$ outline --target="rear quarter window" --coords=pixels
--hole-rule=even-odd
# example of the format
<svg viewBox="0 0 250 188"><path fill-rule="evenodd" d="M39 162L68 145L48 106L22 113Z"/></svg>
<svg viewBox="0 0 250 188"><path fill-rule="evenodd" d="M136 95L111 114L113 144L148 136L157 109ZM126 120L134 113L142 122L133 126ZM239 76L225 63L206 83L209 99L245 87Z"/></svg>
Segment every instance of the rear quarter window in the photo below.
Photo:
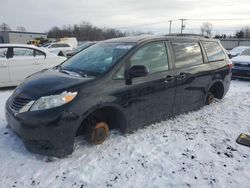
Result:
<svg viewBox="0 0 250 188"><path fill-rule="evenodd" d="M191 66L198 65L203 63L203 59L201 50L200 46L198 42L171 42L171 46L172 46L175 64L175 67L178 68L186 67Z"/></svg>
<svg viewBox="0 0 250 188"><path fill-rule="evenodd" d="M217 61L222 60L226 59L225 58L225 54L222 48L221 47L218 43L219 42L207 41L202 41L203 46L206 52L208 59L209 62Z"/></svg>

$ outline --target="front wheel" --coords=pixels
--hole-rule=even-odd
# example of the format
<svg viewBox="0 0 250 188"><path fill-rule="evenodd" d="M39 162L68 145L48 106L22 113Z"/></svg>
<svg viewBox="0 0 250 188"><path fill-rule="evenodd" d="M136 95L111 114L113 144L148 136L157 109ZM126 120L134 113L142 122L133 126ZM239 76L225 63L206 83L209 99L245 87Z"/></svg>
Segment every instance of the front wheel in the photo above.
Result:
<svg viewBox="0 0 250 188"><path fill-rule="evenodd" d="M86 133L87 141L92 144L96 144L95 145L103 143L105 141L109 134L109 128L107 124L108 123L102 122L98 122L93 125L88 127Z"/></svg>

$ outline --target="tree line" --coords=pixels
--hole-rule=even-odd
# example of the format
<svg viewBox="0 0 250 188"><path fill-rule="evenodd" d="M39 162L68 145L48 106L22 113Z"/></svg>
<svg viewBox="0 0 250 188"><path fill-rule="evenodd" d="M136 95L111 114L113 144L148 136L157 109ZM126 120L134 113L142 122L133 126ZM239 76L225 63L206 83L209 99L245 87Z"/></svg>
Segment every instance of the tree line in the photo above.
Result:
<svg viewBox="0 0 250 188"><path fill-rule="evenodd" d="M97 40L95 41L103 40L111 38L123 37L127 34L117 29L109 28L101 28L94 26L88 22L83 22L79 24L77 24L64 26L60 28L56 26L52 28L48 31L48 38L53 38L72 37L76 37L78 41L92 41Z"/></svg>
<svg viewBox="0 0 250 188"><path fill-rule="evenodd" d="M61 27L55 26L50 29L47 33L48 34L48 38L55 38L72 37L76 37L78 41L98 41L113 38L128 36L133 36L145 34L154 34L151 32L146 32L136 31L124 32L118 29L112 28L102 28L95 26L88 22L83 21L79 24L70 25L66 25ZM214 38L224 39L227 38L239 38L239 39L243 38L250 39L250 27L246 26L237 31L233 35L219 34L214 35ZM210 22L205 22L201 25L200 29L200 33L205 36L212 37L213 24L209 23ZM10 26L6 23L2 23L1 25L0 23L0 31L10 31L12 30ZM16 31L20 31L25 32L26 28L22 26L18 26L17 28L16 26Z"/></svg>

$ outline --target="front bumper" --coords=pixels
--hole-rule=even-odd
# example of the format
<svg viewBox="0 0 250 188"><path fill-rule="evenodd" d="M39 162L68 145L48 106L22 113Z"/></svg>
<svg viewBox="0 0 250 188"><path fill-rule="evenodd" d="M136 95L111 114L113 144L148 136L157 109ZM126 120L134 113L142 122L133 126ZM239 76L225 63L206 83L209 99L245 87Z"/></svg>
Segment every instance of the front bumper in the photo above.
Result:
<svg viewBox="0 0 250 188"><path fill-rule="evenodd" d="M15 132L20 136L26 147L30 152L46 155L60 157L64 157L72 153L73 149L74 141L76 130L80 123L79 117L77 115L70 112L66 111L61 107L59 108L33 112L26 112L15 115L9 107L8 108L8 101L6 104L6 118L8 123L11 128Z"/></svg>
<svg viewBox="0 0 250 188"><path fill-rule="evenodd" d="M232 70L232 77L245 78L250 78L250 68L248 67L234 67Z"/></svg>

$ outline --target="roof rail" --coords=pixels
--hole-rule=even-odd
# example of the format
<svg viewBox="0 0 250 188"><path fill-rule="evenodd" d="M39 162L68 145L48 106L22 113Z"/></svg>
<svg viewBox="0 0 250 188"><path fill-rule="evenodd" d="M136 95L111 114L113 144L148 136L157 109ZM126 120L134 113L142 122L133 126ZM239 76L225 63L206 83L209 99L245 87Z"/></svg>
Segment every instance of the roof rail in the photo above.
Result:
<svg viewBox="0 0 250 188"><path fill-rule="evenodd" d="M190 37L196 37L209 38L208 36L201 35L197 34L185 33L180 34L182 33L174 33L170 34L167 34L163 36L175 36Z"/></svg>

